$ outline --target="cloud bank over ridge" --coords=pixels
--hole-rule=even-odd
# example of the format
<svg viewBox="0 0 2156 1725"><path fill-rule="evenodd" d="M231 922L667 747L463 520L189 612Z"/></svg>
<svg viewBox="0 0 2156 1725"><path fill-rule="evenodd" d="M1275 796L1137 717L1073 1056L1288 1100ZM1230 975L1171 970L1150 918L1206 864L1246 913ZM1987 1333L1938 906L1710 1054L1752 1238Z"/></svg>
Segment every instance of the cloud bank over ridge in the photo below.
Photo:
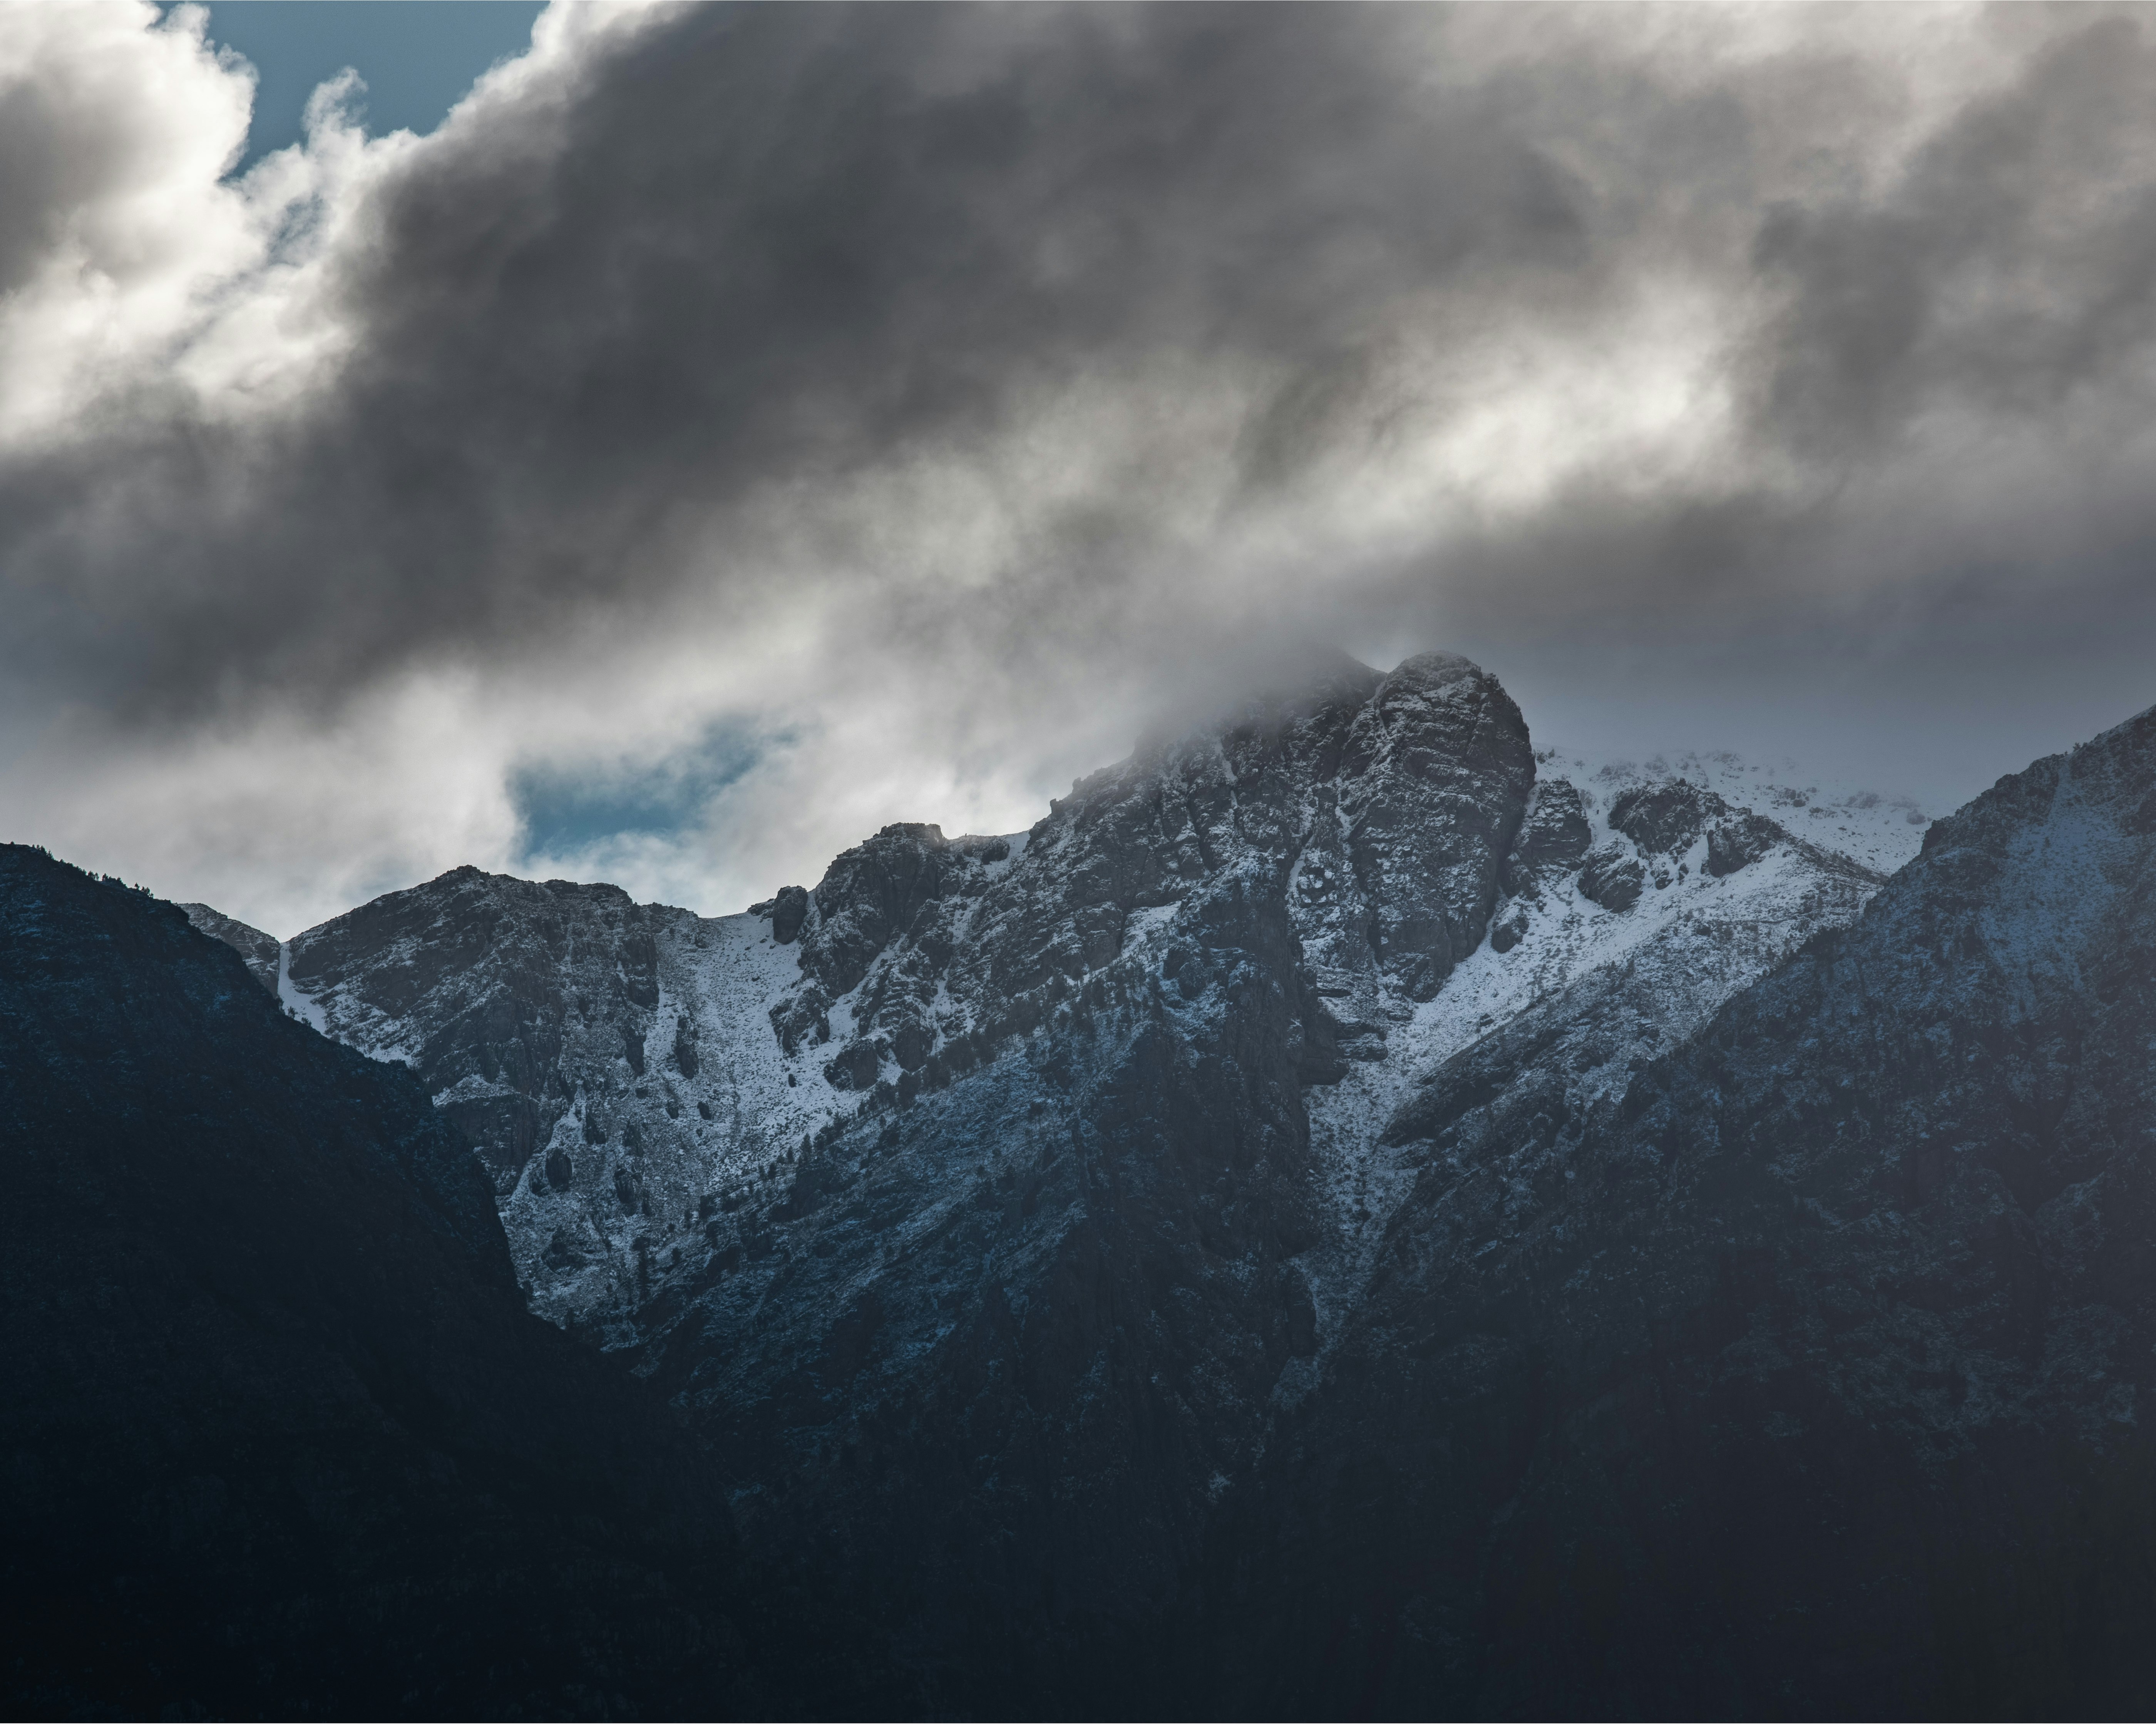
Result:
<svg viewBox="0 0 2156 1725"><path fill-rule="evenodd" d="M251 86L191 12L122 4L0 13L0 800L18 836L283 932L459 861L596 876L715 911L767 892L889 819L1006 828L1168 710L1298 646L1470 651L1573 737L1601 715L1645 741L1766 747L1877 768L1882 786L1946 800L2149 701L2156 280L2156 16L2093 9L561 7L429 136L366 139L325 89L307 141L234 178ZM621 831L535 818L535 783L560 808L660 809Z"/></svg>

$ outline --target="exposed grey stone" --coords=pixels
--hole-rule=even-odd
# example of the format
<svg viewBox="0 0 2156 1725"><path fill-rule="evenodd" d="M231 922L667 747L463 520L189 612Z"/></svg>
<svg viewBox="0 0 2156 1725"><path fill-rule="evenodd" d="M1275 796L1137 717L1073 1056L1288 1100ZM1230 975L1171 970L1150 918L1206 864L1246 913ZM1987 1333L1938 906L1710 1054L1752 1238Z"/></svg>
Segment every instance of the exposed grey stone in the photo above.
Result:
<svg viewBox="0 0 2156 1725"><path fill-rule="evenodd" d="M1637 903L1644 886L1645 871L1640 859L1619 847L1606 847L1589 855L1580 872L1580 891L1584 896L1612 911L1625 911Z"/></svg>
<svg viewBox="0 0 2156 1725"><path fill-rule="evenodd" d="M781 889L774 900L769 902L773 939L781 944L790 943L796 938L807 920L810 907L810 897L806 889L799 886L788 886Z"/></svg>
<svg viewBox="0 0 2156 1725"><path fill-rule="evenodd" d="M1717 794L1706 792L1686 780L1677 779L1631 788L1618 794L1610 806L1609 825L1632 839L1644 856L1679 856L1699 839L1707 819L1724 814L1727 806Z"/></svg>
<svg viewBox="0 0 2156 1725"><path fill-rule="evenodd" d="M1534 892L1543 883L1573 873L1585 858L1592 842L1592 831L1578 788L1564 778L1538 779L1511 853L1506 861L1502 885L1513 896Z"/></svg>
<svg viewBox="0 0 2156 1725"><path fill-rule="evenodd" d="M1746 810L1737 810L1721 819L1707 829L1707 850L1704 869L1710 876L1725 877L1764 858L1775 845L1790 837L1778 824Z"/></svg>
<svg viewBox="0 0 2156 1725"><path fill-rule="evenodd" d="M1498 922L1492 927L1490 938L1492 948L1501 953L1512 950L1526 935L1529 926L1528 920L1524 910L1516 910L1512 916Z"/></svg>
<svg viewBox="0 0 2156 1725"><path fill-rule="evenodd" d="M824 1066L824 1077L835 1087L844 1090L865 1090L875 1081L881 1060L875 1046L866 1042L855 1042L842 1050Z"/></svg>
<svg viewBox="0 0 2156 1725"><path fill-rule="evenodd" d="M245 962L249 974L273 996L277 995L281 946L275 937L203 903L187 903L178 906L196 928L233 948Z"/></svg>

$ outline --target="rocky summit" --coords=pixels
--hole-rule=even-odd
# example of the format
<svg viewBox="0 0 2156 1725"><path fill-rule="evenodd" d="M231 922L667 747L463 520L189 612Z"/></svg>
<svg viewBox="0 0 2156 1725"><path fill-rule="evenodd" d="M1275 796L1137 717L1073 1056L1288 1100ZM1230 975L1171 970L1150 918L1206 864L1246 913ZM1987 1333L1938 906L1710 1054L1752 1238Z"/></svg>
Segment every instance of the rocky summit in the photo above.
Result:
<svg viewBox="0 0 2156 1725"><path fill-rule="evenodd" d="M290 1014L374 1057L408 1064L485 1170L527 1303L623 1363L705 1436L750 1548L803 1562L942 1707L1101 1709L1177 1693L1193 1711L1317 1708L1343 1669L1380 1712L1588 1708L1602 1620L1573 1630L1574 1664L1537 1658L1534 1609L1498 1561L1538 1456L1567 1443L1600 1469L1630 1428L1593 1395L1727 1293L1722 1228L1660 1190L1689 1179L1682 1127L1629 1151L1646 1117L1707 1120L1728 1097L1712 1072L1679 1080L1743 1005L1819 964L1820 942L1886 925L1866 909L1917 841L1922 818L1867 795L1833 798L1722 756L1627 764L1542 747L1497 681L1458 656L1430 654L1383 674L1345 660L1081 781L1026 833L949 839L933 825L891 825L742 915L708 919L597 886L455 871L280 942L194 906L197 926L238 949ZM1683 1686L1659 1661L1650 1587L1626 1691L1634 1706L1733 1705L1737 1690ZM1744 1681L1804 1662L1805 1635L1752 1645ZM1613 1485L1551 1464L1553 1503L1601 1505ZM1562 1517L1532 1522L1569 1556L1602 1549ZM1938 837L1891 894L1930 891ZM1726 1315L1700 1333L1726 1351L1752 1332ZM1563 1327L1593 1319L1609 1363Z"/></svg>

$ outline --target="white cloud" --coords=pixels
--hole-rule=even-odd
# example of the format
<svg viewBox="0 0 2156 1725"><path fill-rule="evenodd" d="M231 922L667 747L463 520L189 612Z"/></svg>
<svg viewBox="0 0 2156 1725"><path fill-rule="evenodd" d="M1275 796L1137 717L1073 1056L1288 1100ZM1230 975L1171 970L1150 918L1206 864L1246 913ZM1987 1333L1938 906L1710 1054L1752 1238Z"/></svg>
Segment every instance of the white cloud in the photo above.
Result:
<svg viewBox="0 0 2156 1725"><path fill-rule="evenodd" d="M2110 602L2120 549L2143 536L2152 341L2135 214L2156 187L2155 57L2133 18L1936 8L867 13L557 5L431 136L367 139L321 91L306 140L232 181L251 79L205 44L201 13L126 3L0 8L0 132L24 165L0 240L0 806L14 835L284 932L455 863L518 866L529 843L511 791L531 770L632 778L694 753L716 726L765 739L757 764L665 830L612 834L531 861L717 911L767 893L889 819L1009 830L1168 711L1296 639L1465 647L1566 700L1651 701L1702 745L1768 697L1826 737L1848 718L1824 668L1893 640L1907 665L1988 556L1986 660L2035 601L2062 617ZM2047 745L2080 699L2070 644L2030 668L2001 735ZM1939 801L1943 755L1912 732L1887 772Z"/></svg>

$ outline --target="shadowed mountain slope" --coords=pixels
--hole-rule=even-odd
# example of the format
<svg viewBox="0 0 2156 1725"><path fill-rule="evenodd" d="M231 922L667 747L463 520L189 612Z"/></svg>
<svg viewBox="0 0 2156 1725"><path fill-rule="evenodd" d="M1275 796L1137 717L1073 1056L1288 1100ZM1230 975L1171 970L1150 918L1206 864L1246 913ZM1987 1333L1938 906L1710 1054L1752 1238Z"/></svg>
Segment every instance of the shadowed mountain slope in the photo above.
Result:
<svg viewBox="0 0 2156 1725"><path fill-rule="evenodd" d="M1486 1049L1439 1078L1393 1127L1421 1167L1323 1385L1221 1522L1208 1573L1210 1656L1186 1623L1178 1667L1204 1671L1203 1705L1295 1710L1353 1705L1382 1715L2138 1715L2156 1673L2147 1625L2156 1604L2156 1449L2148 1435L2156 1341L2156 712L2009 778L1943 823L1851 928L1824 934L1571 1130L1552 1130L1548 1095L1504 1080L1532 1048Z"/></svg>
<svg viewBox="0 0 2156 1725"><path fill-rule="evenodd" d="M192 930L180 911L18 846L0 847L0 1102L9 1193L0 1214L0 1439L8 1630L0 1676L11 1712L134 1715L580 1713L643 1709L788 1708L814 1669L789 1670L766 1616L783 1604L743 1600L732 1530L712 1468L658 1403L605 1360L524 1311L488 1186L466 1145L403 1069L367 1060L287 1018L229 950Z"/></svg>

